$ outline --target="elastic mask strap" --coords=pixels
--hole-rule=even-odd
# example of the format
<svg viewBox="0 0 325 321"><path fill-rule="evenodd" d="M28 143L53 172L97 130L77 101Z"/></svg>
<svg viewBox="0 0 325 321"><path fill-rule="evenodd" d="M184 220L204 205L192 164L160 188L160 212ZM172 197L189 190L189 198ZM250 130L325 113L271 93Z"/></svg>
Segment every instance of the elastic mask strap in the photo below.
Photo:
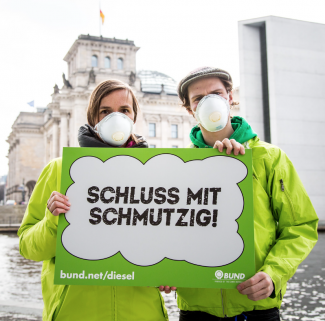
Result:
<svg viewBox="0 0 325 321"><path fill-rule="evenodd" d="M96 129L98 128L98 124L96 124L93 128L94 132L97 132L95 133L99 134L99 131Z"/></svg>
<svg viewBox="0 0 325 321"><path fill-rule="evenodd" d="M97 123L93 128L94 132L105 142L105 141L101 136L98 130L97 131L98 125Z"/></svg>

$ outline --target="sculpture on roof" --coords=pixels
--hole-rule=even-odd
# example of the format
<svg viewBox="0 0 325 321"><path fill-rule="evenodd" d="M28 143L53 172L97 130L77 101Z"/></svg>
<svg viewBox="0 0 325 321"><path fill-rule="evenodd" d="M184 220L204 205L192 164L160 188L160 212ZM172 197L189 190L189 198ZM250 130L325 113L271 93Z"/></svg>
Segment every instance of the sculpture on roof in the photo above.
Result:
<svg viewBox="0 0 325 321"><path fill-rule="evenodd" d="M160 94L166 94L165 87L164 89L164 84L161 84L161 90Z"/></svg>
<svg viewBox="0 0 325 321"><path fill-rule="evenodd" d="M129 85L132 86L133 86L136 80L136 75L132 70L129 76Z"/></svg>
<svg viewBox="0 0 325 321"><path fill-rule="evenodd" d="M64 86L66 88L71 88L72 89L73 88L70 83L69 80L67 80L64 73L62 75Z"/></svg>
<svg viewBox="0 0 325 321"><path fill-rule="evenodd" d="M91 83L95 83L96 77L95 73L93 69L94 68L92 68L89 73L88 85Z"/></svg>
<svg viewBox="0 0 325 321"><path fill-rule="evenodd" d="M55 84L54 88L53 86L54 90L54 94L60 93L59 92L59 88L57 84Z"/></svg>

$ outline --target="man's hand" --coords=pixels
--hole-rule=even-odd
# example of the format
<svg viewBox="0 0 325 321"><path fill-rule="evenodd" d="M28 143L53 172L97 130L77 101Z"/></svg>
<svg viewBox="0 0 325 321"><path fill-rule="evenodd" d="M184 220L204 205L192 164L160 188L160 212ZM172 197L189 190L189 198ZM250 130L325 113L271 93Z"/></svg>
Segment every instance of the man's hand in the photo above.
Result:
<svg viewBox="0 0 325 321"><path fill-rule="evenodd" d="M55 216L57 216L62 213L66 213L70 208L70 204L71 205L68 201L68 197L56 191L53 191L47 203L47 207L51 213Z"/></svg>
<svg viewBox="0 0 325 321"><path fill-rule="evenodd" d="M172 291L174 291L178 288L171 286L173 287L167 286L160 286L159 288L160 292L166 292L164 293L168 294Z"/></svg>
<svg viewBox="0 0 325 321"><path fill-rule="evenodd" d="M274 286L272 280L268 274L264 272L259 272L256 274L251 278L245 281L237 286L237 290L242 294L247 296L250 300L256 301L264 299L269 297L272 293L274 289Z"/></svg>
<svg viewBox="0 0 325 321"><path fill-rule="evenodd" d="M213 147L219 150L219 152L222 152L225 147L227 149L226 152L228 155L231 154L232 149L235 156L236 154L236 157L239 153L243 155L245 154L245 150L244 146L237 142L237 141L233 139L229 140L228 138L225 138L222 142L218 140L215 143Z"/></svg>

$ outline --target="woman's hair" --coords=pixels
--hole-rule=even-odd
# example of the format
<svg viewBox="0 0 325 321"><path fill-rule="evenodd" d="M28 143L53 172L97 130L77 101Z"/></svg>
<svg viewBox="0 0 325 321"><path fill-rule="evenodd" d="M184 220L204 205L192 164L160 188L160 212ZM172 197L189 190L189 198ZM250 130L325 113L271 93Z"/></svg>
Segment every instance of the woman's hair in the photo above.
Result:
<svg viewBox="0 0 325 321"><path fill-rule="evenodd" d="M186 108L186 110L192 113L191 107L190 106L190 102L188 93L188 89L186 89L186 91L184 95L184 98L182 102L182 106ZM227 93L231 92L233 89L233 83L230 81L217 77L223 84L226 89ZM232 104L232 106L237 105L240 103L236 101L233 101Z"/></svg>
<svg viewBox="0 0 325 321"><path fill-rule="evenodd" d="M113 80L107 80L100 83L94 90L91 95L89 103L87 110L87 121L90 126L94 127L98 121L99 117L99 111L101 100L113 92L117 90L127 90L130 95L131 93L133 104L132 102L134 114L134 122L136 122L137 116L139 110L139 106L136 98L132 90L128 85L123 82L119 80Z"/></svg>

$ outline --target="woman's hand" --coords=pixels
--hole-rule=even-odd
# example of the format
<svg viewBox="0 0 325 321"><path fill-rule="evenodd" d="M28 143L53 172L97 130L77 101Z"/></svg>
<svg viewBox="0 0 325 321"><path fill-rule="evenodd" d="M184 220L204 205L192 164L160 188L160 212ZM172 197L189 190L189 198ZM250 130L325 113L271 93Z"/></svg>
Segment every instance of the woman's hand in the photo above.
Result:
<svg viewBox="0 0 325 321"><path fill-rule="evenodd" d="M160 286L159 288L160 292L166 292L164 293L168 294L172 291L176 291L177 288L172 286L173 287L167 286Z"/></svg>
<svg viewBox="0 0 325 321"><path fill-rule="evenodd" d="M236 154L236 157L239 153L243 155L245 154L245 150L244 146L237 142L237 141L233 139L229 140L228 138L225 138L222 142L218 140L215 143L213 147L219 150L219 152L222 152L225 147L227 149L226 152L228 155L231 154L232 149L235 156Z"/></svg>
<svg viewBox="0 0 325 321"><path fill-rule="evenodd" d="M68 197L56 191L53 191L47 203L47 207L51 213L55 216L57 216L62 213L66 213L70 208L70 204L71 205L68 201Z"/></svg>

